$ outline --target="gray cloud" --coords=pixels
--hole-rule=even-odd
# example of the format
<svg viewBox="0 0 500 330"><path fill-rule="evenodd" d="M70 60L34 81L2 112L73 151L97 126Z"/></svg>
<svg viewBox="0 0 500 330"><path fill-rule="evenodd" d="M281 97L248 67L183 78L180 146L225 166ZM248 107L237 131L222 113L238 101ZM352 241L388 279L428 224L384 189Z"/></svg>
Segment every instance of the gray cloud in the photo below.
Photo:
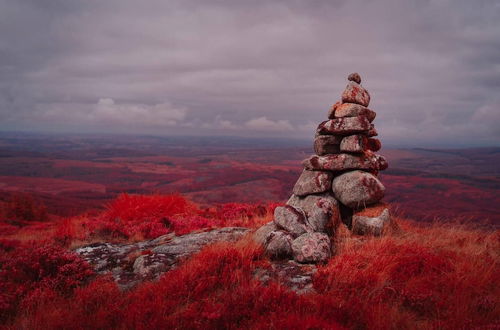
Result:
<svg viewBox="0 0 500 330"><path fill-rule="evenodd" d="M496 1L435 0L421 1L380 0L364 1L158 1L139 2L131 0L89 1L37 0L0 0L0 129L51 130L69 130L171 134L229 134L283 136L310 138L314 133L314 125L325 119L328 107L338 99L345 85L348 72L359 71L372 97L371 106L378 114L375 124L382 140L388 144L439 145L453 144L462 145L500 144L499 118L500 108L500 4Z"/></svg>

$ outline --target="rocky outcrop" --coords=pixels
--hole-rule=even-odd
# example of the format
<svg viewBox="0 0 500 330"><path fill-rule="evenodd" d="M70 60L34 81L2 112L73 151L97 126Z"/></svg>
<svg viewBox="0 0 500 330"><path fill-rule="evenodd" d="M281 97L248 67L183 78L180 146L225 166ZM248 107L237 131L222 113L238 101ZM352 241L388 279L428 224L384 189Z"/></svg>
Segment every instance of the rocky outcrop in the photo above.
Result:
<svg viewBox="0 0 500 330"><path fill-rule="evenodd" d="M98 274L111 274L119 286L123 289L128 289L143 281L156 279L165 272L175 268L186 258L199 251L207 245L222 241L236 241L251 230L247 228L235 227L223 228L177 236L173 233L161 236L156 239L132 244L121 244L97 243L78 248L75 252L92 265Z"/></svg>
<svg viewBox="0 0 500 330"><path fill-rule="evenodd" d="M361 212L365 209L379 202L384 196L385 188L377 177L378 173L389 166L384 157L375 153L381 148L381 142L373 137L378 135L373 122L377 114L368 107L370 100L370 94L361 84L360 74L354 73L348 76L349 83L342 94L342 100L334 104L328 111L328 120L321 123L317 128L313 147L315 154L302 162L304 170L294 187L292 196L288 201L286 206L277 208L274 217L274 225L267 224L256 232L256 240L262 243L270 256L277 257L276 250L288 252L289 237L294 238L291 244L291 257L298 263L311 263L324 262L331 255L331 242L337 225L342 222L356 234L380 235L386 223L390 221L389 209L371 217ZM268 243L275 237L279 237L273 246ZM286 257L286 253L280 253L279 256Z"/></svg>

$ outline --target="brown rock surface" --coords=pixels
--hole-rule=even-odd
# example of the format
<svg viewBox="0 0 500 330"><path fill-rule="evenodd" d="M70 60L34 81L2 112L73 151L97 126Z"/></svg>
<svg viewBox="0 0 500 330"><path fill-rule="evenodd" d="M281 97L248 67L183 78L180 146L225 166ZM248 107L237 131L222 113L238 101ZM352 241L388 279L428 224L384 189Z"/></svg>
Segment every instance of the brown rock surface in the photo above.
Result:
<svg viewBox="0 0 500 330"><path fill-rule="evenodd" d="M361 78L359 74L357 73L352 73L348 75L348 79L349 81L353 81L359 84L361 83Z"/></svg>
<svg viewBox="0 0 500 330"><path fill-rule="evenodd" d="M359 153L363 153L367 148L367 142L368 138L366 136L362 135L350 135L343 138L340 145L340 149L342 152Z"/></svg>
<svg viewBox="0 0 500 330"><path fill-rule="evenodd" d="M387 168L387 162L383 156L377 155L371 152L366 152L360 155L356 155L343 153L339 154L320 156L312 156L304 160L303 163L304 167L309 170L322 170L333 171L356 170L360 169L365 170L382 170Z"/></svg>

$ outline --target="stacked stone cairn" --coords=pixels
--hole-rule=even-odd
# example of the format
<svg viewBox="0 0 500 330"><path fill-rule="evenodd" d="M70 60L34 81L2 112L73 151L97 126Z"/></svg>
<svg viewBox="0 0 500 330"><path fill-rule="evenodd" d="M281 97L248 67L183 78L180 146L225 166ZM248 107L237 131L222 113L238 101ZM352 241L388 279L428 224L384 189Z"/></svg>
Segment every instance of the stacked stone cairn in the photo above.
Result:
<svg viewBox="0 0 500 330"><path fill-rule="evenodd" d="M361 76L354 72L348 76L348 84L342 95L342 101L334 104L328 114L329 120L322 122L317 129L314 144L315 155L303 160L304 169L293 189L293 194L284 206L275 208L273 221L256 230L254 237L256 241L262 244L267 254L274 259L293 259L301 263L313 263L326 262L334 252L332 241L338 225L342 222L355 234L380 236L391 220L387 205L381 202L385 189L377 177L378 172L387 168L388 164L384 157L376 154L381 147L380 141L375 138L377 131L372 123L376 116L375 112L367 108L370 101L370 95L361 85Z"/></svg>

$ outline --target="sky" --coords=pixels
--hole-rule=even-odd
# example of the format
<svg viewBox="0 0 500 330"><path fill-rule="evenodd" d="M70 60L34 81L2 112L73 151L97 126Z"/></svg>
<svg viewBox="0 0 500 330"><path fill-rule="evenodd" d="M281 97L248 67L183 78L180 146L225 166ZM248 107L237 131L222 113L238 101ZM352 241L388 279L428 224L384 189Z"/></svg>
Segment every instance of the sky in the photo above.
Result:
<svg viewBox="0 0 500 330"><path fill-rule="evenodd" d="M362 78L362 84L371 94L370 108L378 113L375 124L383 144L415 146L500 146L500 0L368 0L364 1L340 0L251 0L178 0L0 0L0 130L7 131L111 133L170 135L274 137L311 140L318 124L326 119L329 107L339 100L350 72L358 72Z"/></svg>

